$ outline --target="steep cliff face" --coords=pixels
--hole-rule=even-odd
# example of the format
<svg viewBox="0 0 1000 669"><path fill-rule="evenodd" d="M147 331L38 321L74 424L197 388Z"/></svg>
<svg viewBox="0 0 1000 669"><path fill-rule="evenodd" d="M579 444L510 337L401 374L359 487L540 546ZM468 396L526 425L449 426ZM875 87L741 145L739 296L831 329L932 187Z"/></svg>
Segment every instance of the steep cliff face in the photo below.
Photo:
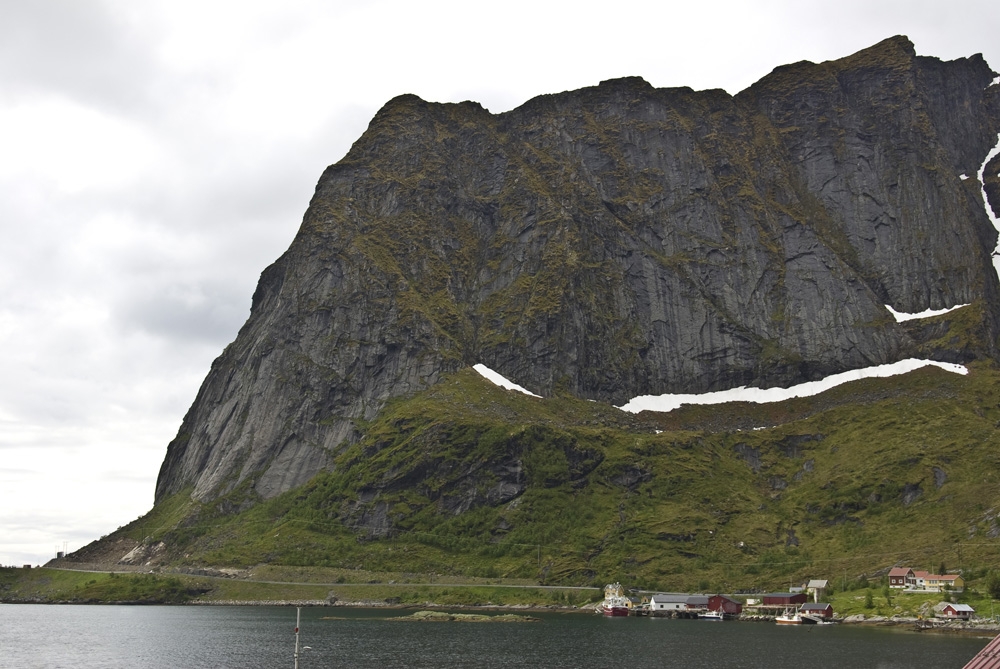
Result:
<svg viewBox="0 0 1000 669"><path fill-rule="evenodd" d="M337 449L356 439L389 399L428 387L446 373L480 361L542 396L562 393L619 403L639 394L717 390L743 384L789 384L921 353L955 361L994 356L1000 306L991 256L997 237L985 210L977 172L1000 132L1000 87L981 56L948 62L917 56L906 38L894 38L840 61L783 66L735 98L722 91L654 88L635 77L581 90L539 97L508 113L493 115L475 103L433 104L408 95L389 101L343 160L325 171L291 248L261 276L248 322L213 366L161 467L156 499L193 485L196 499L210 500L241 486L269 498L328 468ZM912 312L969 303L964 337L897 324L884 306ZM994 210L1000 210L1000 192L989 186Z"/></svg>

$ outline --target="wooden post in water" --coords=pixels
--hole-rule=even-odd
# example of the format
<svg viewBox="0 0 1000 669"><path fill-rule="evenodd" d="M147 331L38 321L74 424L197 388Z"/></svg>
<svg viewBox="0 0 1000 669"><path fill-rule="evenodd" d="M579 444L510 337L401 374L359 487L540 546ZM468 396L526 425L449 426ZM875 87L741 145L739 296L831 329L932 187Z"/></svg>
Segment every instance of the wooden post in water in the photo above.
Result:
<svg viewBox="0 0 1000 669"><path fill-rule="evenodd" d="M299 665L299 635L300 613L300 607L296 607L296 615L295 638L294 663L294 668L298 669Z"/></svg>

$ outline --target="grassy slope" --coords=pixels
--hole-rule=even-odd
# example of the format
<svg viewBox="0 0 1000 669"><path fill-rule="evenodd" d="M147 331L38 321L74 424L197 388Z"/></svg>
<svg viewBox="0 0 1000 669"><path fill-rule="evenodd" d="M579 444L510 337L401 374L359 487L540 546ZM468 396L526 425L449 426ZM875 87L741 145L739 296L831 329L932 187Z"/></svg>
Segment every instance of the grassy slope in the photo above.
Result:
<svg viewBox="0 0 1000 669"><path fill-rule="evenodd" d="M256 570L252 579L209 578L182 574L173 575L85 572L43 568L30 569L0 568L0 601L11 602L108 603L176 604L195 602L205 603L307 601L338 600L348 602L389 602L401 605L423 605L429 603L458 606L481 605L575 606L594 601L603 596L599 589L535 588L508 583L498 584L477 583L468 579L449 579L448 583L432 584L386 581L385 574L364 574L370 582L346 583L343 574L333 581L326 569L296 568L293 574L286 568Z"/></svg>
<svg viewBox="0 0 1000 669"><path fill-rule="evenodd" d="M60 601L84 603L95 602L164 603L183 603L207 591L209 587L185 578L148 574L131 574L80 572L43 569L0 568L0 598L6 601Z"/></svg>
<svg viewBox="0 0 1000 669"><path fill-rule="evenodd" d="M929 368L899 378L858 381L820 396L772 406L691 407L666 417L631 417L604 405L567 399L540 400L497 389L471 371L460 373L426 393L396 402L368 427L363 440L340 455L337 471L237 515L222 514L223 504L200 508L181 494L114 535L166 542L168 563L244 567L259 564L307 565L352 570L516 578L566 585L599 585L612 580L657 590L706 590L771 589L805 578L851 579L899 563L934 570L943 562L950 568L985 569L998 559L994 505L1000 489L997 473L1000 373L979 366L966 378ZM520 461L528 487L509 504L479 506L458 515L442 510L456 494L487 489L496 482L488 464ZM382 503L394 527L387 539L348 527ZM725 425L776 425L764 430L726 430ZM711 429L666 429L672 421Z"/></svg>

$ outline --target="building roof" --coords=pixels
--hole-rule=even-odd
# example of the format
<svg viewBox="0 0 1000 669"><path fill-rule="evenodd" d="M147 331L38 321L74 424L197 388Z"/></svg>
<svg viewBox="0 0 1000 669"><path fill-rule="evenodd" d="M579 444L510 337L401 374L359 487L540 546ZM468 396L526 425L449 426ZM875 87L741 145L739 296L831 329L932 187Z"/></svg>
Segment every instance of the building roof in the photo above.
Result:
<svg viewBox="0 0 1000 669"><path fill-rule="evenodd" d="M889 576L904 576L913 571L912 568L906 567L894 567L889 571Z"/></svg>
<svg viewBox="0 0 1000 669"><path fill-rule="evenodd" d="M702 595L693 595L686 598L686 603L690 606L707 606L709 602L709 597Z"/></svg>
<svg viewBox="0 0 1000 669"><path fill-rule="evenodd" d="M657 593L650 597L650 602L667 603L686 603L690 595L685 593Z"/></svg>
<svg viewBox="0 0 1000 669"><path fill-rule="evenodd" d="M713 595L710 599L713 597L721 598L721 599L735 603L740 603L739 601L725 595L719 594L715 595Z"/></svg>
<svg viewBox="0 0 1000 669"><path fill-rule="evenodd" d="M813 580L808 581L807 588L824 588L828 587L828 580L813 579Z"/></svg>
<svg viewBox="0 0 1000 669"><path fill-rule="evenodd" d="M818 610L816 611L825 610L828 608L832 609L832 605L829 603L806 603L801 605L800 610L806 611L813 610Z"/></svg>
<svg viewBox="0 0 1000 669"><path fill-rule="evenodd" d="M991 641L974 657L967 663L963 669L1000 669L1000 636L997 636Z"/></svg>
<svg viewBox="0 0 1000 669"><path fill-rule="evenodd" d="M949 602L942 602L934 607L934 611L942 611L949 607L956 611L975 613L975 610L971 606L964 604L953 604Z"/></svg>
<svg viewBox="0 0 1000 669"><path fill-rule="evenodd" d="M942 581L954 581L957 579L961 578L959 574L947 574L943 575L935 574L930 574L926 572L917 572L923 580Z"/></svg>

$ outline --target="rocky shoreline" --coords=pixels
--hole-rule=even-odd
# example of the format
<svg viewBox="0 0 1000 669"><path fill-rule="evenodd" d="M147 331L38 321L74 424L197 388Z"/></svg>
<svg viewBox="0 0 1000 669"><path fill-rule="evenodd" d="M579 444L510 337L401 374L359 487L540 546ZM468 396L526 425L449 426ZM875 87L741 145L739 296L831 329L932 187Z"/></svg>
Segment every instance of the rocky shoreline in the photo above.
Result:
<svg viewBox="0 0 1000 669"><path fill-rule="evenodd" d="M413 622L463 622L486 623L513 623L538 622L540 619L530 616L507 613L491 615L468 613L452 613L441 611L420 610L409 615L387 618L392 621Z"/></svg>
<svg viewBox="0 0 1000 669"><path fill-rule="evenodd" d="M382 600L336 601L322 600L278 600L256 601L221 600L217 601L194 601L192 605L267 606L299 606L361 608L404 609L418 607L443 610L506 611L581 613L593 614L594 604L579 606L514 604L510 605L449 605L426 602L419 604L405 604ZM902 616L874 616L866 617L863 613L844 617L834 617L836 624L907 627L919 632L929 632L1000 635L1000 623L991 621L969 621L947 620ZM748 616L737 619L743 622L772 622L774 617Z"/></svg>
<svg viewBox="0 0 1000 669"><path fill-rule="evenodd" d="M900 616L887 617L883 616L875 616L867 617L862 614L856 614L836 621L845 624L858 624L884 626L907 626L922 632L936 632L977 634L984 633L994 635L1000 633L1000 623L993 621L982 621L972 620L968 621Z"/></svg>
<svg viewBox="0 0 1000 669"><path fill-rule="evenodd" d="M539 605L521 604L499 605L438 604L433 602L405 603L382 600L367 600L347 601L335 600L193 600L183 605L202 606L288 606L371 609L409 609L420 607L424 609L486 611L506 612L513 611L536 612L592 613L593 608L557 605Z"/></svg>
<svg viewBox="0 0 1000 669"><path fill-rule="evenodd" d="M439 604L432 602L410 603L382 600L362 600L346 601L330 598L326 599L235 600L194 600L176 605L181 606L265 606L347 608L400 610L420 607L429 620L462 614L450 614L445 611L489 611L501 613L515 611L528 613L535 612L582 613L593 614L594 604L580 606L515 604L507 605L479 605ZM1000 622L988 621L966 621L900 616L874 616L866 617L863 613L844 617L835 617L834 622L838 624L895 627L904 627L920 632L995 636L1000 633ZM158 603L145 601L140 602L120 601L110 602L57 600L46 600L37 598L0 599L0 603L11 604L95 604L118 605L149 605ZM738 620L744 622L772 622L773 618L755 615L742 615Z"/></svg>

